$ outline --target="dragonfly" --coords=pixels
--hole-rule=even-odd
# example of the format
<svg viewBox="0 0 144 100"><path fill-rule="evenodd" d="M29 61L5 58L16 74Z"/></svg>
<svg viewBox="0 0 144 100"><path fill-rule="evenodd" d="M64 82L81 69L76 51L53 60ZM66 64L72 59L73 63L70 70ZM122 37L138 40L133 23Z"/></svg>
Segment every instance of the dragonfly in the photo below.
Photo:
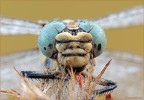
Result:
<svg viewBox="0 0 144 100"><path fill-rule="evenodd" d="M118 28L125 28L130 26L143 25L144 19L143 20L144 12L143 14L144 8L143 6L139 6L137 7L136 7L119 12L118 13L109 15L96 20L93 20L92 23L96 24L101 27L101 28L105 30L109 29ZM6 17L0 17L1 31L0 35L15 35L19 34L23 35L28 34L41 35L40 32L44 26L53 22L44 21L32 22L31 22L19 19L17 19ZM101 94L114 90L117 86L118 85L114 82L110 80L102 79L104 80L100 80L99 85L107 86L105 88L101 89L95 91L95 94ZM30 78L44 78L57 79L57 73L52 74L48 75L46 75L32 71L22 71L22 73L25 77ZM76 21L70 20L64 20L62 21L64 24L69 25L69 23L74 23L74 30L75 29L77 29L77 25L75 23L80 23L86 20L82 20L78 19L80 20L74 20ZM49 58L45 58L44 64L49 70L49 63L51 63L51 62ZM69 29L68 27L69 31L71 28L71 24ZM57 31L59 31L58 29ZM66 30L65 32L67 32ZM84 32L83 30L82 32Z"/></svg>

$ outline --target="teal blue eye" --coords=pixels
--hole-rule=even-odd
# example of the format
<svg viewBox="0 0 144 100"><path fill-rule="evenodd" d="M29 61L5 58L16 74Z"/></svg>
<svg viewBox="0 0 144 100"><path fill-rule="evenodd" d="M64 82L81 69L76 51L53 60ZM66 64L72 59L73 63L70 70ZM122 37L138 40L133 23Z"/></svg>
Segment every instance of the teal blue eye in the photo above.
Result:
<svg viewBox="0 0 144 100"><path fill-rule="evenodd" d="M55 40L56 35L64 29L65 27L64 23L56 21L53 21L53 22L46 24L42 30L41 29L40 34L38 38L38 44L39 48L43 54L47 57L51 57L53 53L53 51Z"/></svg>
<svg viewBox="0 0 144 100"><path fill-rule="evenodd" d="M93 50L94 56L95 57L96 57L102 53L106 46L106 37L104 31L95 23L91 21L84 21L80 23L79 27L85 31L91 34L93 38L92 39L93 46L94 52Z"/></svg>

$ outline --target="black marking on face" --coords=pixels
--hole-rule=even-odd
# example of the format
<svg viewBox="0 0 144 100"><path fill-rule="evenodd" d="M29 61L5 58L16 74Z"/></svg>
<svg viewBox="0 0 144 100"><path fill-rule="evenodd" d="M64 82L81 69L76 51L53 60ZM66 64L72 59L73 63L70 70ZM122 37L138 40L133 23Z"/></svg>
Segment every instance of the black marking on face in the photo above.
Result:
<svg viewBox="0 0 144 100"><path fill-rule="evenodd" d="M83 29L79 28L75 30L74 28L74 30L70 30L66 27L63 31L64 32L68 32L73 35L77 35L78 32L85 32Z"/></svg>
<svg viewBox="0 0 144 100"><path fill-rule="evenodd" d="M84 70L86 65L84 65L84 66L76 68L73 68L73 72L79 73L80 72Z"/></svg>
<svg viewBox="0 0 144 100"><path fill-rule="evenodd" d="M39 24L43 27L47 24L45 23L44 23Z"/></svg>
<svg viewBox="0 0 144 100"><path fill-rule="evenodd" d="M44 50L46 50L46 47L44 47Z"/></svg>
<svg viewBox="0 0 144 100"><path fill-rule="evenodd" d="M69 49L73 50L75 48L71 46L67 46L63 49L65 50ZM79 48L84 50L85 49L81 46L77 46L76 48Z"/></svg>
<svg viewBox="0 0 144 100"><path fill-rule="evenodd" d="M85 56L87 54L62 54L62 56L66 57L73 56Z"/></svg>
<svg viewBox="0 0 144 100"><path fill-rule="evenodd" d="M56 52L55 54L54 52L50 58L54 59L58 59L57 58L58 53Z"/></svg>
<svg viewBox="0 0 144 100"><path fill-rule="evenodd" d="M80 40L69 40L65 41L55 41L58 43L67 43L74 42L87 43L91 42L91 40L84 41Z"/></svg>
<svg viewBox="0 0 144 100"><path fill-rule="evenodd" d="M85 48L81 46L77 46L77 48L79 48L85 50Z"/></svg>
<svg viewBox="0 0 144 100"><path fill-rule="evenodd" d="M53 44L49 44L48 46L51 50L53 48Z"/></svg>
<svg viewBox="0 0 144 100"><path fill-rule="evenodd" d="M98 47L96 46L98 45L94 44L94 48Z"/></svg>
<svg viewBox="0 0 144 100"><path fill-rule="evenodd" d="M96 50L100 51L101 49L101 44L98 44L98 49Z"/></svg>
<svg viewBox="0 0 144 100"><path fill-rule="evenodd" d="M69 49L73 49L73 47L71 46L67 46L63 49L65 50Z"/></svg>
<svg viewBox="0 0 144 100"><path fill-rule="evenodd" d="M73 72L77 73L81 72L85 69L86 65L84 65L84 66L72 68L73 70ZM68 74L68 72L70 69L70 67L65 67L66 74L67 72ZM62 64L62 66L63 66L63 65Z"/></svg>
<svg viewBox="0 0 144 100"><path fill-rule="evenodd" d="M77 48L81 48L81 46L77 46Z"/></svg>

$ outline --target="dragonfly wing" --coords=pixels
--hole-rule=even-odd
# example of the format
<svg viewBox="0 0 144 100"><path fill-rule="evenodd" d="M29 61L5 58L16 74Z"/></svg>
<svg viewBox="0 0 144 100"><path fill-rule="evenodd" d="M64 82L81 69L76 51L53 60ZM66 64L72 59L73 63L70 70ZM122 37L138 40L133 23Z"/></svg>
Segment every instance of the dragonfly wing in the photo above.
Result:
<svg viewBox="0 0 144 100"><path fill-rule="evenodd" d="M103 17L95 21L96 23L104 29L108 29L119 28L124 28L129 26L144 25L144 12L143 14L144 10L144 6L138 6L136 7L122 11L118 13L112 14L108 16Z"/></svg>
<svg viewBox="0 0 144 100"><path fill-rule="evenodd" d="M138 6L127 10L122 11L118 13L109 15L110 16L103 17L97 20L95 20L96 23L104 29L120 28L124 28L130 26L140 25L144 25L144 20L143 16L144 16L143 10L144 12L144 7L142 6ZM9 35L26 34L31 34L38 35L39 32L42 26L42 24L40 23L36 23L23 20L17 19L6 17L0 17L0 21L1 29L0 35Z"/></svg>
<svg viewBox="0 0 144 100"><path fill-rule="evenodd" d="M17 19L6 17L0 17L0 22L1 28L0 35L20 35L29 34L38 35L40 30L42 27L40 24L36 23L23 20Z"/></svg>

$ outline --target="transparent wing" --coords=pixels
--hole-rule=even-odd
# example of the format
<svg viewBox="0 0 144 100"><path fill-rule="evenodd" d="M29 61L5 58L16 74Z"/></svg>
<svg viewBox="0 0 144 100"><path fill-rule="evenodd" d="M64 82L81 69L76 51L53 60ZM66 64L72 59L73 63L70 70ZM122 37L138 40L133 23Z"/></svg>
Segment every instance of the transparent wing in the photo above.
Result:
<svg viewBox="0 0 144 100"><path fill-rule="evenodd" d="M96 23L104 29L120 28L124 28L129 26L144 25L144 6L142 5L140 6L139 6L129 9L122 11L118 13L112 14L108 16L106 16L97 20L95 20Z"/></svg>
<svg viewBox="0 0 144 100"><path fill-rule="evenodd" d="M126 10L122 11L118 13L112 14L105 17L100 18L97 20L94 21L100 26L105 29L120 28L124 28L129 26L144 25L144 8L142 4L141 6L139 6ZM8 35L25 34L31 34L38 35L38 34L40 30L42 25L48 22L44 21L42 21L38 23L31 22L23 20L16 19L7 17L0 17L0 21L1 29L0 35ZM65 23L68 23L72 20L64 20ZM79 21L81 21L80 19Z"/></svg>
<svg viewBox="0 0 144 100"><path fill-rule="evenodd" d="M27 21L23 20L17 19L6 17L0 17L0 27L1 25L0 30L1 28L0 33L0 35L11 35L22 34L20 35L27 34L31 34L38 35L39 32L41 28L41 25L37 23Z"/></svg>

